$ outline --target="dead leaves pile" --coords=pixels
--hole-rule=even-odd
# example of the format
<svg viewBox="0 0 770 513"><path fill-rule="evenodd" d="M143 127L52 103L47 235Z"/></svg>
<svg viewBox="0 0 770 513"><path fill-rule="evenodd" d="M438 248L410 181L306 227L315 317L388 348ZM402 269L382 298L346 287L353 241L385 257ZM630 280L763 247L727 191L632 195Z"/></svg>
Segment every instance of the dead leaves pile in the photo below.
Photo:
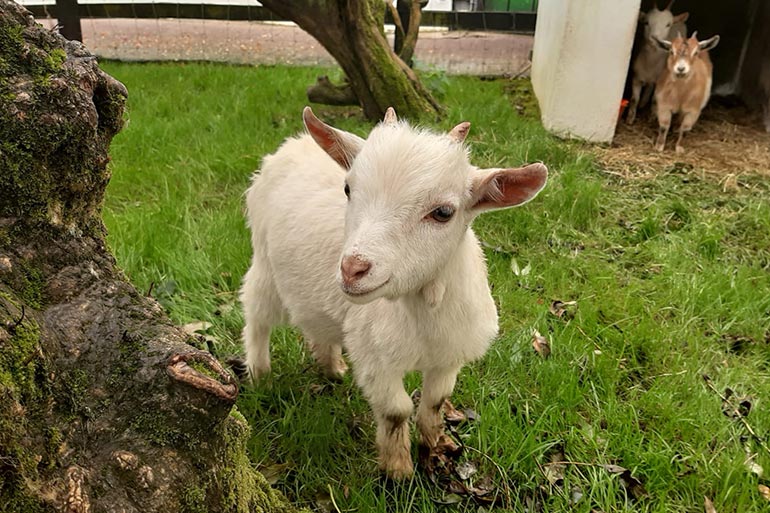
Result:
<svg viewBox="0 0 770 513"><path fill-rule="evenodd" d="M457 430L460 425L477 421L480 416L472 409L457 410L450 401L446 400L443 407L446 434L442 435L434 448L420 446L418 456L421 470L433 484L441 488L442 495L433 499L436 503L445 505L458 503L470 498L480 505L490 507L500 502L502 497L494 483L491 475L480 473L479 462L471 459L462 459L463 453L474 449L464 445Z"/></svg>

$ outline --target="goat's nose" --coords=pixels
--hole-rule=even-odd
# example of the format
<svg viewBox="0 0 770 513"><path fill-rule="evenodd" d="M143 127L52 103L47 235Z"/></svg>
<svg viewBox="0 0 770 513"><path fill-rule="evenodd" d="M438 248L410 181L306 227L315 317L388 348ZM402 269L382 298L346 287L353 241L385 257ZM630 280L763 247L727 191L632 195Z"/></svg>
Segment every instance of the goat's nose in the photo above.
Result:
<svg viewBox="0 0 770 513"><path fill-rule="evenodd" d="M683 66L678 66L676 69L677 72L681 74L685 72L686 70L687 69Z"/></svg>
<svg viewBox="0 0 770 513"><path fill-rule="evenodd" d="M343 258L340 266L343 282L347 285L351 285L365 276L366 276L371 268L371 263L357 255L352 256L347 256Z"/></svg>

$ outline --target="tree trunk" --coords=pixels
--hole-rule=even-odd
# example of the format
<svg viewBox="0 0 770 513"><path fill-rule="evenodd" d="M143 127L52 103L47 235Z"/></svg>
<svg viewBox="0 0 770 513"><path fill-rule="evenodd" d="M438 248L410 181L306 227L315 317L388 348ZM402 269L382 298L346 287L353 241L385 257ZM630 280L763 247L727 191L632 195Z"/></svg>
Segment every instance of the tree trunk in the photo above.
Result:
<svg viewBox="0 0 770 513"><path fill-rule="evenodd" d="M26 9L9 0L0 0L0 510L12 512L62 511L66 512L295 511L251 466L244 450L250 427L233 406L239 389L233 377L209 354L187 345L187 336L171 324L157 303L136 291L125 279L105 245L100 210L109 175L107 149L112 138L122 127L127 92L124 86L100 70L95 59L79 42L68 41L36 24Z"/></svg>
<svg viewBox="0 0 770 513"><path fill-rule="evenodd" d="M393 106L399 115L414 119L439 115L441 107L423 86L414 72L390 47L383 31L384 14L386 7L383 0L266 0L261 3L279 15L293 21L319 41L339 63L346 75L350 85L364 111L365 116L372 120L381 120L388 107Z"/></svg>

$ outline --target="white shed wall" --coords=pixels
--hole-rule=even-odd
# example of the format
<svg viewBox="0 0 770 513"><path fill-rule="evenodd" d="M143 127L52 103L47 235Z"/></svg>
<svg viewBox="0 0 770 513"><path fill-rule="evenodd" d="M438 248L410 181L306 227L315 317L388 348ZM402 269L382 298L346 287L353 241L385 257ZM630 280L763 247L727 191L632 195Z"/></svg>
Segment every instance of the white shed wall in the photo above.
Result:
<svg viewBox="0 0 770 513"><path fill-rule="evenodd" d="M576 137L597 142L610 142L613 138L633 43L641 0L539 0L531 73L534 90L540 105L542 121L547 130L564 137Z"/></svg>

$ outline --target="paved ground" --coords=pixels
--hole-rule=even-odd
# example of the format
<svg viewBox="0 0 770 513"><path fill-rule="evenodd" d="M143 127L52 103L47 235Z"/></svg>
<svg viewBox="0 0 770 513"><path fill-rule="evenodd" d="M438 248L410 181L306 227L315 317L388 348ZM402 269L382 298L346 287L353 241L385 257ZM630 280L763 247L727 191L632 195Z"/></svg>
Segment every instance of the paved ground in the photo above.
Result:
<svg viewBox="0 0 770 513"><path fill-rule="evenodd" d="M82 24L84 43L100 57L127 60L206 60L250 64L307 64L334 65L334 60L312 37L292 24L239 21L172 19L83 19ZM533 41L532 36L505 33L450 31L439 28L424 28L421 32L416 51L417 66L439 69L451 74L500 75L515 75L526 69ZM56 20L38 20L52 27Z"/></svg>

